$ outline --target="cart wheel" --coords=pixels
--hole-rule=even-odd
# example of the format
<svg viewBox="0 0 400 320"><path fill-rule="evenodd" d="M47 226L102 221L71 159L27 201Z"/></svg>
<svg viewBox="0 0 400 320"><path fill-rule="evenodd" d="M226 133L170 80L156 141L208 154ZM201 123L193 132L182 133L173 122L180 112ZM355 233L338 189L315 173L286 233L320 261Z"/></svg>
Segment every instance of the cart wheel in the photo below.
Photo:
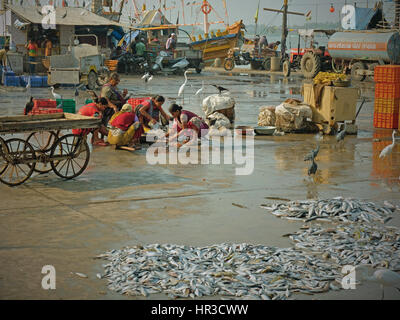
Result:
<svg viewBox="0 0 400 320"><path fill-rule="evenodd" d="M58 139L55 144L54 144L50 154L50 163L53 170L60 178L71 179L80 175L86 168L89 162L90 156L90 151L86 140L86 136L83 137L72 134L67 134Z"/></svg>
<svg viewBox="0 0 400 320"><path fill-rule="evenodd" d="M224 68L226 71L230 71L234 68L235 64L233 58L226 58L224 62Z"/></svg>
<svg viewBox="0 0 400 320"><path fill-rule="evenodd" d="M35 151L36 157L40 159L40 162L37 162L34 170L39 173L49 173L52 169L50 164L49 157L54 142L58 139L58 135L54 132L50 131L45 131L43 132L35 132L30 134L27 140L27 142L31 144Z"/></svg>
<svg viewBox="0 0 400 320"><path fill-rule="evenodd" d="M6 154L8 154L8 149L6 144L4 140L0 137L0 175L4 172L8 165L8 160L7 162Z"/></svg>
<svg viewBox="0 0 400 320"><path fill-rule="evenodd" d="M271 58L267 57L263 62L263 66L264 70L269 71L270 71L271 67Z"/></svg>
<svg viewBox="0 0 400 320"><path fill-rule="evenodd" d="M21 184L27 180L32 174L34 170L36 157L33 147L26 141L22 139L17 138L13 138L5 141L5 146L2 147L2 151L6 149L5 153L1 152L7 163L6 167L2 169L0 176L0 181L10 186L15 186Z"/></svg>

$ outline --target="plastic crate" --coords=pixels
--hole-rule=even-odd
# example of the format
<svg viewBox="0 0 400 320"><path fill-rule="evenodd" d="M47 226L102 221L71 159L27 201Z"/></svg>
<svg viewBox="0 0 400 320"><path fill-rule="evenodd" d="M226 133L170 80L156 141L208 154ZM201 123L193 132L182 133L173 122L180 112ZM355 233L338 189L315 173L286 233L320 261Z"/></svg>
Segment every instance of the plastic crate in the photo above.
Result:
<svg viewBox="0 0 400 320"><path fill-rule="evenodd" d="M91 99L86 99L85 101L85 105L90 104L88 103L93 103L93 100Z"/></svg>
<svg viewBox="0 0 400 320"><path fill-rule="evenodd" d="M63 107L63 112L70 113L75 113L75 107Z"/></svg>
<svg viewBox="0 0 400 320"><path fill-rule="evenodd" d="M380 113L374 112L374 115L373 124L375 128L397 129L399 124L399 113Z"/></svg>
<svg viewBox="0 0 400 320"><path fill-rule="evenodd" d="M47 87L49 86L48 81L48 76L42 76L42 87Z"/></svg>
<svg viewBox="0 0 400 320"><path fill-rule="evenodd" d="M149 100L152 98L150 97L143 97L141 98L132 98L128 99L128 102L132 107L133 108L142 103L145 101Z"/></svg>
<svg viewBox="0 0 400 320"><path fill-rule="evenodd" d="M63 113L63 110L58 108L34 108L27 114L30 115L46 114Z"/></svg>
<svg viewBox="0 0 400 320"><path fill-rule="evenodd" d="M374 81L378 83L380 82L387 83L399 83L400 81L400 65L380 65L375 67L374 72Z"/></svg>
<svg viewBox="0 0 400 320"><path fill-rule="evenodd" d="M385 113L392 114L399 113L400 105L400 98L393 99L383 98L375 98L374 107L374 112L379 113Z"/></svg>
<svg viewBox="0 0 400 320"><path fill-rule="evenodd" d="M13 86L17 87L21 86L21 84L20 77L18 76L7 75L3 77L3 81L5 86Z"/></svg>
<svg viewBox="0 0 400 320"><path fill-rule="evenodd" d="M57 107L57 103L56 100L48 99L33 99L34 104L34 108L55 108Z"/></svg>
<svg viewBox="0 0 400 320"><path fill-rule="evenodd" d="M398 83L376 83L375 86L375 98L400 98L400 82Z"/></svg>

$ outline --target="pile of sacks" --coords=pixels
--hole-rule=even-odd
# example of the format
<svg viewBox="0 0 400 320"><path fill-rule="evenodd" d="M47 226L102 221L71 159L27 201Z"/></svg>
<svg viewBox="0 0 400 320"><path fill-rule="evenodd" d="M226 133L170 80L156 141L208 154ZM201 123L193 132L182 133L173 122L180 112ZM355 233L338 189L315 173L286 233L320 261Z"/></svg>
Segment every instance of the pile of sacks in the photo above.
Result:
<svg viewBox="0 0 400 320"><path fill-rule="evenodd" d="M312 117L312 110L310 106L296 99L288 99L276 107L272 106L261 107L258 118L258 126L276 126L278 131L290 132L307 131L315 131L314 125L311 121Z"/></svg>
<svg viewBox="0 0 400 320"><path fill-rule="evenodd" d="M234 126L235 114L235 100L231 96L227 95L216 94L206 97L203 101L203 110L206 117L206 121L210 128L209 131L209 135L218 135L223 136L227 134Z"/></svg>

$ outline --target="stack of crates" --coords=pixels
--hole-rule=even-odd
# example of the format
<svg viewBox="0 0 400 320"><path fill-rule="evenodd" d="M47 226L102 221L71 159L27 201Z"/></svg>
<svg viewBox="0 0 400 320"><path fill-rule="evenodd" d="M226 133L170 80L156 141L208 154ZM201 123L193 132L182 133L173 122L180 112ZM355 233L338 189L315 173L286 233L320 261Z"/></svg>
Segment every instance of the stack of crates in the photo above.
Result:
<svg viewBox="0 0 400 320"><path fill-rule="evenodd" d="M62 113L64 111L60 108L57 108L57 104L55 100L47 99L33 99L34 106L29 115L46 114L58 113Z"/></svg>
<svg viewBox="0 0 400 320"><path fill-rule="evenodd" d="M382 65L375 67L374 71L375 89L374 122L374 127L377 128L398 129L399 125L400 93L400 65Z"/></svg>
<svg viewBox="0 0 400 320"><path fill-rule="evenodd" d="M75 113L76 104L74 99L57 99L56 101L57 105L59 105L61 104L63 111L69 113Z"/></svg>

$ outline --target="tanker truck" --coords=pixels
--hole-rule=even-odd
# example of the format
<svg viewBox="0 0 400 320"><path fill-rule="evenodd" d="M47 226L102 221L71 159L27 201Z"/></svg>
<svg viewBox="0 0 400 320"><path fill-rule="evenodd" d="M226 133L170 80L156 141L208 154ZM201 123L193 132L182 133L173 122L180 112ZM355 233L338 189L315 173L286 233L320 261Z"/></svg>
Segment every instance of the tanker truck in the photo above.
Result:
<svg viewBox="0 0 400 320"><path fill-rule="evenodd" d="M330 38L328 44L328 49L331 60L333 71L340 73L350 71L352 79L362 81L367 77L373 80L375 66L385 64L400 64L400 35L398 31L388 30L365 30L361 31L347 31L334 33Z"/></svg>

